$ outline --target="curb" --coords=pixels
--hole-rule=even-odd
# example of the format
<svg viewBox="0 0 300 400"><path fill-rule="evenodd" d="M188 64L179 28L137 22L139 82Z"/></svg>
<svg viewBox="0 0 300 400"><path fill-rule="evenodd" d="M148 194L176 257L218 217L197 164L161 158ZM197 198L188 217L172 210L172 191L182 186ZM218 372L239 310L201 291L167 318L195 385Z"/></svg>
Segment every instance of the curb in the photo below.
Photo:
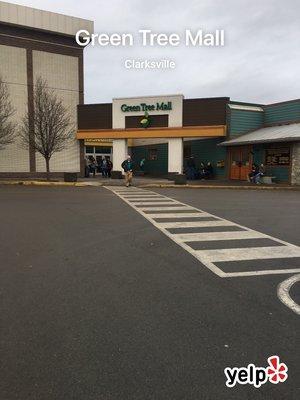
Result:
<svg viewBox="0 0 300 400"><path fill-rule="evenodd" d="M65 182L57 181L59 182L54 182L48 181L50 182L42 181L0 181L0 185L13 185L34 186L59 186L84 187L88 187L95 186L93 187L103 186L103 184L101 183L97 183L97 185L85 182Z"/></svg>
<svg viewBox="0 0 300 400"><path fill-rule="evenodd" d="M219 189L242 190L286 190L299 191L300 187L287 186L285 187L269 186L271 187L265 186L237 186L215 185L185 185L165 184L148 184L144 185L140 185L137 187L146 188L172 188L205 189Z"/></svg>

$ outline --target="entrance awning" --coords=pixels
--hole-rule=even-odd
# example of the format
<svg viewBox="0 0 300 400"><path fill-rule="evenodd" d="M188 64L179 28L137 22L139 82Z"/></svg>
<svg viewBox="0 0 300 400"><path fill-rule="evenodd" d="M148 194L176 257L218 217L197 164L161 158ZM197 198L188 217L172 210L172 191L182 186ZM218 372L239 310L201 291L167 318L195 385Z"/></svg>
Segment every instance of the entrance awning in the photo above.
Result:
<svg viewBox="0 0 300 400"><path fill-rule="evenodd" d="M77 139L86 139L84 140L93 139L131 139L156 138L201 137L222 137L226 136L226 125L216 125L214 126L177 127L159 128L135 129L116 129L104 130L100 129L82 130L77 130Z"/></svg>
<svg viewBox="0 0 300 400"><path fill-rule="evenodd" d="M268 127L259 129L249 133L227 141L225 141L219 144L221 146L231 146L251 144L261 143L280 142L296 141L300 141L300 123L295 123L293 124L289 124L277 126Z"/></svg>

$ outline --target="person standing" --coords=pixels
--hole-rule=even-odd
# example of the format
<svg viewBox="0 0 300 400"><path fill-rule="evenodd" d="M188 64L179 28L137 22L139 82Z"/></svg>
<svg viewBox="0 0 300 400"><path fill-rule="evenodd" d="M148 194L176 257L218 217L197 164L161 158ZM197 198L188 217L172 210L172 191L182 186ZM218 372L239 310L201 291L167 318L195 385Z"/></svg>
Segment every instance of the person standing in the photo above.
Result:
<svg viewBox="0 0 300 400"><path fill-rule="evenodd" d="M102 161L102 177L105 178L107 177L107 159L104 157Z"/></svg>
<svg viewBox="0 0 300 400"><path fill-rule="evenodd" d="M140 168L143 173L144 171L146 159L144 157L140 162Z"/></svg>
<svg viewBox="0 0 300 400"><path fill-rule="evenodd" d="M121 165L125 173L125 183L126 187L127 187L131 186L132 182L133 167L133 163L130 155L128 155L126 161L125 159Z"/></svg>
<svg viewBox="0 0 300 400"><path fill-rule="evenodd" d="M187 161L187 179L192 180L194 180L196 177L196 168L195 161L193 156L191 156Z"/></svg>
<svg viewBox="0 0 300 400"><path fill-rule="evenodd" d="M113 167L113 164L111 160L109 159L111 158L107 158L107 174L110 179L111 175L111 171Z"/></svg>

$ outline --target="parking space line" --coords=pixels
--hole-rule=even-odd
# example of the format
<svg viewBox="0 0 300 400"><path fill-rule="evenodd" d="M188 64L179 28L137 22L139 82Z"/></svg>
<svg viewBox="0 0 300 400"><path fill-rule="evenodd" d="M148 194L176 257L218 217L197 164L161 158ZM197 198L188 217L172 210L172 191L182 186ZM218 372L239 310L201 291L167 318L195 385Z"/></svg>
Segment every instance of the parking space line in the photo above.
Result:
<svg viewBox="0 0 300 400"><path fill-rule="evenodd" d="M291 288L295 283L300 281L300 274L298 274L287 279L279 284L277 290L278 297L283 304L284 304L297 314L300 315L300 305L293 301L289 294L289 292Z"/></svg>

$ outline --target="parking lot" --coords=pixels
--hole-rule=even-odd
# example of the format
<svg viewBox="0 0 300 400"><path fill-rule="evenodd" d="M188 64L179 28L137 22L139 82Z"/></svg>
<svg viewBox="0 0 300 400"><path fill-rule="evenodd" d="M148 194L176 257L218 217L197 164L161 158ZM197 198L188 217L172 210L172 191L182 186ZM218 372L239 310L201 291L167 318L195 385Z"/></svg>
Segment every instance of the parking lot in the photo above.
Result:
<svg viewBox="0 0 300 400"><path fill-rule="evenodd" d="M196 189L162 189L110 188L34 187L0 186L1 254L1 333L2 360L1 399L204 399L299 399L299 316L278 299L277 286L300 270L300 239L299 192ZM249 385L225 386L224 368L253 364L265 367L267 358L275 354L289 367L289 378L280 385L266 384L257 389ZM299 296L296 284L290 292L295 302Z"/></svg>

